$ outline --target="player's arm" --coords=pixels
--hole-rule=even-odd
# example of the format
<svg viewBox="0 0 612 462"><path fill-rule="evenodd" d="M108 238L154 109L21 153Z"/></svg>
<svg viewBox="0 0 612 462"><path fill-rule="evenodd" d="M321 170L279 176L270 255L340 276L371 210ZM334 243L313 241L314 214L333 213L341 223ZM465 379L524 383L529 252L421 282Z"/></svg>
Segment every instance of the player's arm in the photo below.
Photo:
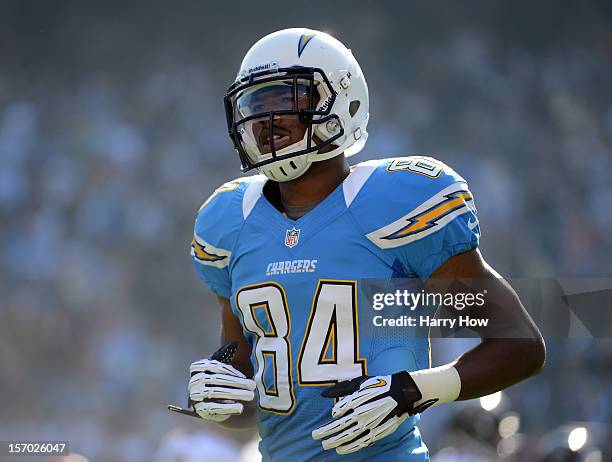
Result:
<svg viewBox="0 0 612 462"><path fill-rule="evenodd" d="M172 407L175 411L213 421L227 427L238 428L248 428L255 424L253 403L256 385L253 379L253 371L249 361L251 348L244 336L240 322L233 314L229 298L232 292L230 265L235 244L244 219L240 202L244 182L237 180L223 185L201 206L196 217L191 247L192 262L198 275L216 295L220 306L222 315L221 336L222 347L210 357L192 363L190 367L189 396L188 409Z"/></svg>
<svg viewBox="0 0 612 462"><path fill-rule="evenodd" d="M231 364L248 378L253 378L254 372L250 361L251 347L244 336L241 324L232 311L229 299L217 295L218 302L222 309L221 340L222 345L236 340L239 344L238 349ZM242 414L233 416L220 424L228 428L239 429L255 428L257 424L256 419L256 406L254 401L251 401L243 403L244 408Z"/></svg>
<svg viewBox="0 0 612 462"><path fill-rule="evenodd" d="M340 383L323 391L323 396L338 399L332 409L333 421L312 431L313 438L322 440L323 449L335 449L340 454L348 454L368 446L395 431L408 416L422 412L432 405L484 396L508 387L539 372L543 366L545 358L545 346L539 331L523 307L515 292L483 259L477 248L448 258L426 282L429 290L438 293L486 293L485 304L473 310L464 309L460 315L490 319L488 326L476 330L482 338L481 343L452 363L438 367L410 372L402 371L383 376L364 376Z"/></svg>
<svg viewBox="0 0 612 462"><path fill-rule="evenodd" d="M216 362L206 359L194 362L190 367L191 377L189 385L189 397L196 414L206 420L211 420L227 428L238 429L248 429L256 426L256 409L254 403L254 391L253 370L249 359L251 348L243 333L241 324L232 311L230 302L227 298L217 295L217 299L222 311L221 332L221 342L224 346L233 345L231 356Z"/></svg>
<svg viewBox="0 0 612 462"><path fill-rule="evenodd" d="M387 210L407 210L403 217L387 216L382 227L372 222L367 229L376 228L366 235L379 248L391 251L407 272L424 280L430 291L439 294L460 293L485 294L485 304L474 309L464 309L458 315L489 319L489 326L476 329L483 342L450 364L416 371L400 371L391 374L371 377L366 375L342 382L325 390L322 396L338 399L332 409L333 421L312 431L312 437L322 440L323 449L335 449L340 454L347 454L364 448L395 431L408 416L420 413L433 405L490 394L534 375L542 368L545 356L544 344L540 334L511 287L485 263L477 249L480 236L480 231L473 197L464 180L446 166L430 158L407 158L392 162L375 178L384 183L382 200L390 204ZM410 187L423 196L412 201L403 193ZM439 313L439 317L457 317L458 312L451 309L450 313ZM367 208L362 207L360 216L368 218Z"/></svg>
<svg viewBox="0 0 612 462"><path fill-rule="evenodd" d="M189 396L187 408L174 405L168 405L169 410L179 413L215 422L227 428L238 429L248 429L256 426L254 399L255 382L252 377L253 373L249 359L250 351L250 345L244 337L240 323L232 313L230 302L227 298L216 295L222 311L221 339L223 346L211 356L194 362L190 367L190 378L188 388Z"/></svg>
<svg viewBox="0 0 612 462"><path fill-rule="evenodd" d="M486 262L477 248L451 257L435 271L426 283L430 291L437 293L485 293L484 305L462 310L459 315L487 320L486 327L472 328L482 337L482 342L474 348L463 355L450 365L455 368L461 381L457 400L473 399L501 390L537 374L543 367L545 359L545 346L541 334L510 285L491 267ZM430 381L436 381L435 372L430 372L428 380L421 379L421 388L425 388ZM428 394L427 390L423 389L422 394Z"/></svg>
<svg viewBox="0 0 612 462"><path fill-rule="evenodd" d="M235 368L241 372L247 377L252 378L254 374L251 362L250 361L251 347L244 336L241 323L234 314L231 307L230 300L222 296L216 295L218 303L222 310L221 323L221 344L225 344L231 342L238 342L238 348L231 363Z"/></svg>

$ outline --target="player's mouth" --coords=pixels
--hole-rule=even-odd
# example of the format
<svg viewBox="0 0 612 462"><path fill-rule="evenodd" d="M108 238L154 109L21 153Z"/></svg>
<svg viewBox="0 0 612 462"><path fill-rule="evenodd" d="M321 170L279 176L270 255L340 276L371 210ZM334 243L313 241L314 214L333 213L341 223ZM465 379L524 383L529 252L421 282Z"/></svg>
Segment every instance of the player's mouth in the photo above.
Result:
<svg viewBox="0 0 612 462"><path fill-rule="evenodd" d="M271 148L272 142L276 151L280 150L292 144L291 133L283 128L275 127L273 131L273 136L274 137L270 138L268 129L263 130L259 137L259 144L262 152L267 153L271 152L272 146Z"/></svg>

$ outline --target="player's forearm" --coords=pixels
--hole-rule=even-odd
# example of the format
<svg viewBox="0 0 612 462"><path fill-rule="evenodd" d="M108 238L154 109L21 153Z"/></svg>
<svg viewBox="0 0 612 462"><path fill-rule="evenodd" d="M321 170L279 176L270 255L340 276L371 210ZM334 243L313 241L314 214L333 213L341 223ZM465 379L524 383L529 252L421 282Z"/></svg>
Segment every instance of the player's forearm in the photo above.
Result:
<svg viewBox="0 0 612 462"><path fill-rule="evenodd" d="M458 400L472 399L487 395L509 387L538 373L544 364L545 350L544 344L540 337L531 339L487 339L470 351L464 354L453 363L429 369L415 371L410 374L421 392L422 396L416 406L430 401L437 405Z"/></svg>
<svg viewBox="0 0 612 462"><path fill-rule="evenodd" d="M501 277L484 279L478 283L482 285L481 290L487 290L487 301L481 312L481 317L489 320L488 327L478 330L484 341L461 356L455 364L461 378L462 387L459 400L470 399L490 394L515 384L536 374L542 369L545 359L545 345L539 330L525 309L513 288Z"/></svg>
<svg viewBox="0 0 612 462"><path fill-rule="evenodd" d="M244 409L242 414L233 416L226 420L222 422L216 422L221 426L228 429L237 430L242 430L253 429L257 427L257 413L256 406L254 402L244 403Z"/></svg>
<svg viewBox="0 0 612 462"><path fill-rule="evenodd" d="M443 368L435 376L448 387L444 390L449 397L456 391L458 400L472 399L499 391L528 378L540 371L543 366L545 358L545 346L539 330L523 306L515 291L506 281L481 259L478 252L470 252L456 257L449 262L450 270L438 272L437 277L428 281L431 290L457 293L486 294L485 306L470 308L458 312L452 308L442 312L442 316L464 315L485 320L484 327L475 329L483 340L478 346L462 355L452 365L458 374L460 385L457 391L457 378ZM415 379L420 388L425 388L434 381L431 375L425 375L426 383L420 383ZM452 277L446 280L453 272L466 279Z"/></svg>
<svg viewBox="0 0 612 462"><path fill-rule="evenodd" d="M489 318L489 327L479 331L483 341L473 349L465 353L456 361L455 366L461 378L461 392L458 399L463 400L475 398L496 392L526 379L536 374L542 369L545 359L545 345L539 331L525 310L513 289L502 279L491 279L485 284L488 291L488 302L482 311L482 318Z"/></svg>
<svg viewBox="0 0 612 462"><path fill-rule="evenodd" d="M511 386L536 374L542 369L545 357L545 347L541 337L531 339L487 339L473 349L467 352L456 361L455 366L461 378L461 390L458 400L467 400L490 394Z"/></svg>

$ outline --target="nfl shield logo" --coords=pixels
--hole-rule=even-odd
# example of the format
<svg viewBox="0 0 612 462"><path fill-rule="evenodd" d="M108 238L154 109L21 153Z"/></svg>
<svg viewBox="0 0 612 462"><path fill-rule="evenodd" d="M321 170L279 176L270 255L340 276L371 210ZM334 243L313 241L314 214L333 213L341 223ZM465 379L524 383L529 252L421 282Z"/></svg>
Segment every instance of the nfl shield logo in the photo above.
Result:
<svg viewBox="0 0 612 462"><path fill-rule="evenodd" d="M286 230L285 243L287 247L291 248L297 245L299 240L300 233L300 229L294 228L290 229L292 230Z"/></svg>

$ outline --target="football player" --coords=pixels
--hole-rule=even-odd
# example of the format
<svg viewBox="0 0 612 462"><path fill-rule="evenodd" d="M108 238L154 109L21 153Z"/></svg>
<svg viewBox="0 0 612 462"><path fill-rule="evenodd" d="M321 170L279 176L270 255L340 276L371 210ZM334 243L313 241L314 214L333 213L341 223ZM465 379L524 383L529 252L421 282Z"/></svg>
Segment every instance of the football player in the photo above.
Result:
<svg viewBox="0 0 612 462"><path fill-rule="evenodd" d="M421 413L430 406L488 395L536 374L544 365L545 349L541 335L509 285L485 262L478 248L480 231L473 197L463 177L438 160L420 156L368 161L350 167L346 159L363 148L368 136L368 89L361 69L352 52L336 39L320 31L295 28L275 32L256 42L244 57L237 76L224 98L229 134L245 172L255 169L261 173L225 183L202 205L196 219L191 253L198 273L216 295L222 310L222 343L238 342L236 356L224 354L192 363L189 387L190 408L196 416L233 428L257 424L261 438L260 449L264 461L381 460L428 461L428 451L416 427ZM432 368L429 359L429 339L425 336L404 337L367 334L367 297L359 282L367 278L400 278L423 280L429 290L446 294L487 293L485 307L462 312L491 321L487 326L475 327L483 342L451 363Z"/></svg>

